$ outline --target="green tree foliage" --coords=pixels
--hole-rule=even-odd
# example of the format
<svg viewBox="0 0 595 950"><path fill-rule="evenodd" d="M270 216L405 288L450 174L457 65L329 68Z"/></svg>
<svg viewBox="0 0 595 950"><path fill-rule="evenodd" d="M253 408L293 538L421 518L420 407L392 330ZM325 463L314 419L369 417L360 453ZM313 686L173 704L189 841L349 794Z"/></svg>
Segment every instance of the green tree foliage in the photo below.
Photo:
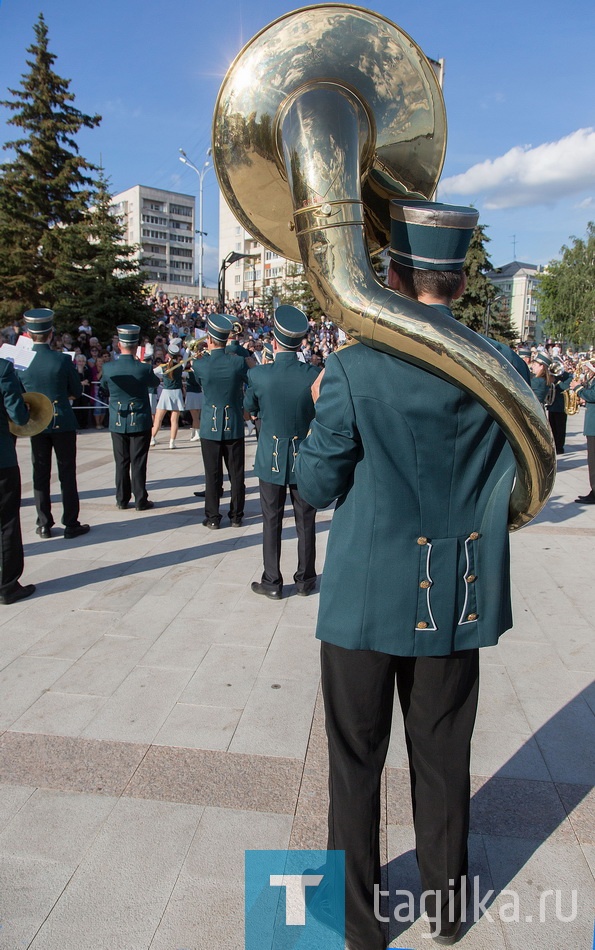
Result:
<svg viewBox="0 0 595 950"><path fill-rule="evenodd" d="M81 222L68 228L66 246L70 243L77 254L75 265L67 258L58 266L53 284L56 294L56 308L62 327L72 329L79 326L81 317L87 317L96 335L104 339L110 337L119 323L138 323L144 332L150 328L151 313L146 304L146 292L139 260L135 257L138 247L124 243L125 228L121 218L113 213L108 181L100 170L94 203L85 214Z"/></svg>
<svg viewBox="0 0 595 950"><path fill-rule="evenodd" d="M580 348L589 346L595 342L595 223L588 222L586 239L572 238L572 244L561 248L562 260L552 260L538 279L538 293L540 313L548 333L552 337L572 343Z"/></svg>
<svg viewBox="0 0 595 950"><path fill-rule="evenodd" d="M489 335L496 340L509 344L515 340L516 336L511 324L508 306L503 306L501 301L493 304L498 291L485 275L494 268L487 254L486 245L491 239L485 234L485 225L478 225L474 230L465 261L464 270L467 277L467 286L461 298L453 303L452 308L454 315L463 323L475 331L483 333L486 327L486 317L489 303Z"/></svg>
<svg viewBox="0 0 595 950"><path fill-rule="evenodd" d="M53 283L58 265L64 259L66 242L73 253L68 227L81 221L95 183L89 174L95 168L78 154L75 136L82 127L93 128L99 124L100 116L85 115L73 106L74 96L69 90L70 81L62 78L53 69L55 57L48 49L48 29L41 13L34 27L35 41L29 48L28 72L22 75L21 88L8 90L13 98L0 103L13 113L7 123L22 130L22 137L4 145L4 149L13 151L12 160L0 166L0 319L1 323L19 318L24 310L32 307L55 306L55 290Z"/></svg>

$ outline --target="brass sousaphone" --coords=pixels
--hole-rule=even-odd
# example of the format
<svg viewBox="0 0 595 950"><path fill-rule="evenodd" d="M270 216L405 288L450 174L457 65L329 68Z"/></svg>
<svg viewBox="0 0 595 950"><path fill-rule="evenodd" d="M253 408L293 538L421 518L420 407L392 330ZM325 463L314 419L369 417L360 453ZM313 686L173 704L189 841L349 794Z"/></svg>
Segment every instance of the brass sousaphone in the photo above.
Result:
<svg viewBox="0 0 595 950"><path fill-rule="evenodd" d="M443 166L446 141L446 120L442 92L431 64L409 36L379 14L343 3L327 3L301 9L276 19L245 46L229 69L218 96L213 123L214 164L221 189L236 218L254 238L279 255L301 263L321 310L351 337L417 365L459 386L479 400L504 431L516 456L517 474L511 497L509 522L511 530L525 525L539 513L552 490L557 465L550 430L541 407L523 379L489 342L437 311L386 288L375 275L369 256L388 246L390 238L389 198L432 198Z"/></svg>
<svg viewBox="0 0 595 950"><path fill-rule="evenodd" d="M53 416L53 408L52 403L48 397L42 393L30 392L26 392L21 395L23 400L29 408L30 417L27 423L20 426L9 420L9 429L11 433L17 437L31 437L37 435L47 427Z"/></svg>

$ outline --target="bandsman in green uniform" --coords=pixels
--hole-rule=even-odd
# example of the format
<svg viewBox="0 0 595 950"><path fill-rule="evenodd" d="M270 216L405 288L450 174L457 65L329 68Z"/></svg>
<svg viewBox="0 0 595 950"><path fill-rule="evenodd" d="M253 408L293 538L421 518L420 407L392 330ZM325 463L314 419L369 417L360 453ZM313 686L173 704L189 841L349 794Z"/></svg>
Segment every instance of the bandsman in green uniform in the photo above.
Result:
<svg viewBox="0 0 595 950"><path fill-rule="evenodd" d="M125 324L117 327L120 355L117 361L107 363L103 369L103 383L109 394L109 423L115 462L116 504L119 509L127 509L133 494L136 510L146 510L153 507L153 502L149 500L146 486L147 464L152 424L149 390L160 383L150 365L138 360L135 355L140 336L140 326Z"/></svg>
<svg viewBox="0 0 595 950"><path fill-rule="evenodd" d="M207 315L207 351L193 361L193 371L203 390L203 405L200 427L200 435L205 477L205 517L202 524L207 528L218 529L221 521L220 500L224 461L228 471L231 485L230 522L233 527L240 527L243 519L245 498L244 462L244 425L243 390L247 380L247 367L244 359L226 350L226 344L233 325L232 321L227 315L215 313Z"/></svg>
<svg viewBox="0 0 595 950"><path fill-rule="evenodd" d="M531 361L531 387L536 397L545 409L550 391L550 383L548 371L552 361L550 357L544 352L538 351Z"/></svg>
<svg viewBox="0 0 595 950"><path fill-rule="evenodd" d="M586 407L584 419L583 433L586 437L587 445L588 468L590 485L590 491L587 495L578 497L574 502L581 504L595 504L595 366L590 362L585 362L586 379L573 381L570 386L584 403Z"/></svg>
<svg viewBox="0 0 595 950"><path fill-rule="evenodd" d="M321 586L317 634L321 644L322 676L330 765L329 849L346 850L346 941L354 950L386 950L385 936L374 913L374 892L380 884L379 835L381 776L389 743L395 685L402 710L409 758L417 859L433 938L445 946L457 941L466 898L470 793L469 757L478 696L480 647L495 644L512 623L509 568L508 507L515 470L514 456L501 430L480 404L456 385L392 355L356 343L329 356L311 430L300 449L296 465L299 495L318 509L336 501ZM462 264L479 214L473 209L414 200L393 200L391 206L390 288L432 307L454 321L449 305L466 288Z"/></svg>
<svg viewBox="0 0 595 950"><path fill-rule="evenodd" d="M10 605L35 593L34 584L22 585L18 582L24 570L24 559L20 520L21 482L14 437L9 430L9 420L21 427L29 421L29 410L22 398L22 390L12 363L0 357L0 605Z"/></svg>
<svg viewBox="0 0 595 950"><path fill-rule="evenodd" d="M261 421L254 470L259 479L260 497L263 519L263 573L260 582L252 582L252 592L277 600L282 597L283 579L280 568L282 527L286 495L289 488L294 513L298 543L298 564L294 579L298 594L306 596L314 590L316 582L315 557L315 509L300 497L296 484L295 465L301 443L305 437L314 414L311 387L318 375L318 370L298 360L297 353L308 324L306 315L293 306L281 306L275 311L273 337L274 362L270 365L260 365L249 370L244 404L246 410Z"/></svg>
<svg viewBox="0 0 595 950"><path fill-rule="evenodd" d="M62 494L64 538L71 539L87 533L91 526L79 522L80 507L76 473L76 434L78 425L70 400L82 396L82 387L79 375L70 356L50 349L53 332L53 310L40 308L27 311L24 315L26 328L33 341L34 358L28 368L18 372L25 391L42 393L50 399L54 408L53 418L45 430L31 439L34 497L37 513L37 534L44 539L52 537L53 520L50 491L52 451L56 456Z"/></svg>

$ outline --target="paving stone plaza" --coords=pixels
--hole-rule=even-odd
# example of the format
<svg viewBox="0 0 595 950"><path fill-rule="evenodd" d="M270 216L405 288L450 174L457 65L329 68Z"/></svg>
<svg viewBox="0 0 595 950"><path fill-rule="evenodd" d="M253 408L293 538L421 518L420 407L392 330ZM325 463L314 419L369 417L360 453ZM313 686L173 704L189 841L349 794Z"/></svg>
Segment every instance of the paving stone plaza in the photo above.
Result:
<svg viewBox="0 0 595 950"><path fill-rule="evenodd" d="M81 519L93 526L88 536L66 542L57 528L51 541L36 538L28 440L19 440L26 564L22 582L37 584L36 596L0 611L0 950L237 950L244 946L243 897L245 849L325 848L326 779L325 742L319 692L318 645L313 633L319 595L298 598L289 582L279 604L251 593L250 582L261 578L261 536L257 480L251 473L256 442L247 438L247 507L243 528L203 529L202 503L192 494L203 487L201 449L181 430L176 451L169 450L166 430L149 455L149 489L154 511L116 510L114 495L114 467L109 432L82 431L77 442ZM463 932L461 950L592 950L595 912L595 638L595 507L574 505L574 498L589 491L581 414L570 418L566 454L560 458L555 493L537 521L512 537L515 625L497 647L483 651L480 706L472 757L471 865L485 913ZM406 754L397 713L383 790L383 844L387 891L409 890L418 897ZM391 920L391 947L427 949L427 923ZM286 583L295 571L295 538L288 507L283 562ZM318 560L321 567L332 511L318 515Z"/></svg>

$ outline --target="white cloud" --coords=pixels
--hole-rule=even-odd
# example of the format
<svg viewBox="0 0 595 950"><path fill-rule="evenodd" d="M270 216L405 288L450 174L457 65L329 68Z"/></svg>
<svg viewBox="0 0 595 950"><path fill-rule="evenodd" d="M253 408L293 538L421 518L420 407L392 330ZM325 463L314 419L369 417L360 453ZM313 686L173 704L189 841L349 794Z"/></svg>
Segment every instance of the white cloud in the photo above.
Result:
<svg viewBox="0 0 595 950"><path fill-rule="evenodd" d="M551 203L566 196L580 193L595 186L595 128L580 129L557 141L535 146L517 146L498 158L474 165L467 172L443 180L440 185L440 195L442 200L447 196L484 196L484 204L487 209L497 209L532 206Z"/></svg>
<svg viewBox="0 0 595 950"><path fill-rule="evenodd" d="M575 208L581 209L585 209L590 208L595 206L595 198L589 196L584 199L577 204Z"/></svg>

